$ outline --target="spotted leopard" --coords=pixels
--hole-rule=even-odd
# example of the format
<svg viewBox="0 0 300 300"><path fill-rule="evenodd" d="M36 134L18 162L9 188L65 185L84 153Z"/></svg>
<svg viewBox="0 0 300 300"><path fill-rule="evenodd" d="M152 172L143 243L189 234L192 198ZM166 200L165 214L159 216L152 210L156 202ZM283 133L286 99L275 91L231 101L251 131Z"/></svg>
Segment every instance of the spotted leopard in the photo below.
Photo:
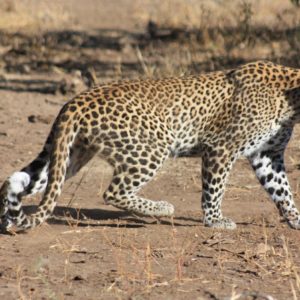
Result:
<svg viewBox="0 0 300 300"><path fill-rule="evenodd" d="M33 227L42 223L52 214L65 180L77 173L96 153L108 161L114 169L112 181L103 196L105 202L121 209L148 216L160 217L173 215L174 207L169 202L148 200L137 195L139 189L152 178L169 156L192 150L202 156L202 201L203 219L205 226L232 229L237 227L232 220L222 215L221 206L226 180L235 161L241 155L247 157L260 182L275 203L280 213L292 228L300 229L300 215L295 205L284 167L284 151L292 133L293 126L300 121L300 70L262 61L242 65L235 69L208 73L197 76L181 77L168 79L127 81L99 86L80 94L65 104L58 115L41 153L28 165L8 178L3 184L0 190L0 212L4 227L14 225L24 229ZM45 192L35 214L27 215L22 211L21 198L38 192Z"/></svg>

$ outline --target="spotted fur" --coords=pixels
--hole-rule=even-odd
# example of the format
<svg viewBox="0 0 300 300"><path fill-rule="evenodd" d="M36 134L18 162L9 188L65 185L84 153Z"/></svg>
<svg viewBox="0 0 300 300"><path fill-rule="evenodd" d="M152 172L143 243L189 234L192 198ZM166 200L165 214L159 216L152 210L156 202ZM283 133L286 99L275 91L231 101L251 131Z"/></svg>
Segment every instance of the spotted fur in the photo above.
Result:
<svg viewBox="0 0 300 300"><path fill-rule="evenodd" d="M64 105L58 116L42 151L32 163L6 180L0 190L0 210L3 222L7 227L14 224L21 228L29 228L40 224L51 215L65 180L73 175L97 153L114 167L113 179L103 196L106 203L135 213L152 216L171 216L174 212L174 207L166 201L153 201L137 196L139 189L151 179L169 156L190 151L199 152L202 157L202 181L203 185L202 204L205 226L234 229L235 223L221 214L221 202L225 188L225 184L233 164L238 157L243 155L248 158L259 180L291 227L300 229L300 215L295 205L284 167L283 154L292 132L293 127L300 119L300 70L286 67L267 62L258 61L227 71L209 73L197 76L156 80L135 81L116 83L96 87L79 95ZM44 196L35 214L28 216L23 213L21 202L22 196L44 191Z"/></svg>

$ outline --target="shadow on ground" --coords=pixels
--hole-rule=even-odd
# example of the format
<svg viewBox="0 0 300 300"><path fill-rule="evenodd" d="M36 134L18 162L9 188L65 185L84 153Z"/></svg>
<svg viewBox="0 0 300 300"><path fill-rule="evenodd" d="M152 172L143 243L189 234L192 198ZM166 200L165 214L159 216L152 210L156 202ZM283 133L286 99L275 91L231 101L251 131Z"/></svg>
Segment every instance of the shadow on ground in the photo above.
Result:
<svg viewBox="0 0 300 300"><path fill-rule="evenodd" d="M98 209L79 209L63 206L57 206L54 211L53 217L50 218L47 222L51 224L68 225L75 225L81 227L91 226L94 227L118 227L135 228L144 227L147 225L155 225L157 224L173 226L187 226L185 227L198 226L202 223L200 219L189 217L179 216L172 219L166 218L159 219L139 216L126 211L117 211ZM36 210L36 205L23 206L26 214L33 214ZM109 224L110 219L113 223ZM120 223L116 222L118 219Z"/></svg>

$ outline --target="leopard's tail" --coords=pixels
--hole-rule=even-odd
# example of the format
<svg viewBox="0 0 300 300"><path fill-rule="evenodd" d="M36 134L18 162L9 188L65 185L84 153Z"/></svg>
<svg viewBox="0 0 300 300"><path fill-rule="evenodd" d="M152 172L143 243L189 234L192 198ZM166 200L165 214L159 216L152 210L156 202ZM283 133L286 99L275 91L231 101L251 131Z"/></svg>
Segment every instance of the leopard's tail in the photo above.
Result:
<svg viewBox="0 0 300 300"><path fill-rule="evenodd" d="M67 103L62 109L53 125L50 135L52 147L49 155L48 178L47 184L45 192L36 212L31 215L26 215L23 211L21 206L17 220L17 227L25 229L34 227L40 224L48 218L52 213L56 205L56 201L61 192L65 179L68 166L70 159L70 152L73 144L80 129L78 118L78 112L68 109L71 103Z"/></svg>

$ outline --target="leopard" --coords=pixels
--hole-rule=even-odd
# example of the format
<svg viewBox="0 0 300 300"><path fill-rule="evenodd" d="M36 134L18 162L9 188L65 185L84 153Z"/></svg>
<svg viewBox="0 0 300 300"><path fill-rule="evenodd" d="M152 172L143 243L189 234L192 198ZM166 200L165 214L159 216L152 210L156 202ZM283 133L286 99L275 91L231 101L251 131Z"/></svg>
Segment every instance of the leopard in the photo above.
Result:
<svg viewBox="0 0 300 300"><path fill-rule="evenodd" d="M151 180L169 157L191 152L196 153L201 158L202 190L201 204L204 226L221 229L236 229L236 224L231 218L223 216L221 208L226 182L236 160L242 156L248 159L260 183L275 204L281 216L292 229L300 229L300 216L295 204L285 169L284 160L284 153L295 125L300 122L300 70L266 61L261 60L244 64L234 68L192 75L157 79L139 79L108 83L93 87L79 94L64 104L54 122L42 150L32 162L6 179L0 189L0 206L1 224L6 230L14 226L19 229L24 230L40 225L52 215L65 181L74 175L96 155L108 162L113 167L113 175L110 183L102 196L105 203L134 214L158 218L174 216L174 205L166 201L151 200L141 197L138 193L143 186ZM35 213L27 214L23 211L22 198L37 193L44 193Z"/></svg>

